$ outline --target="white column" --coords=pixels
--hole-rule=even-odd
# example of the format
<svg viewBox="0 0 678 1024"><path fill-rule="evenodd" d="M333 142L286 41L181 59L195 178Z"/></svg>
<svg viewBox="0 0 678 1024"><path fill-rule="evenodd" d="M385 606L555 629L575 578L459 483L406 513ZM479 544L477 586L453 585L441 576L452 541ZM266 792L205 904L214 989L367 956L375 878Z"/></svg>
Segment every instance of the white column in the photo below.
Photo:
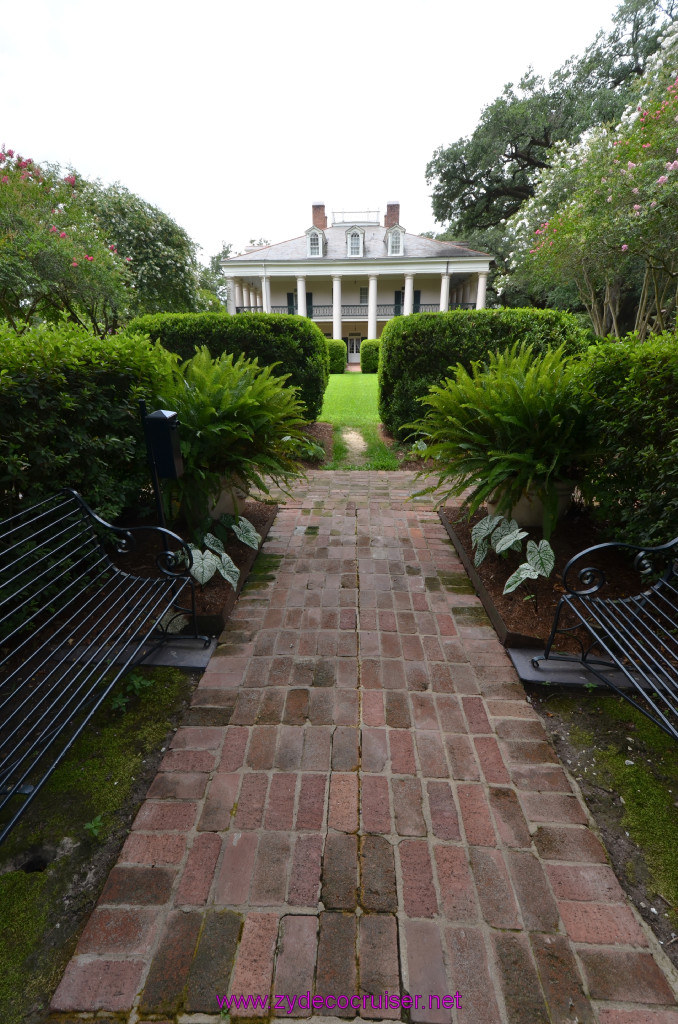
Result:
<svg viewBox="0 0 678 1024"><path fill-rule="evenodd" d="M262 311L266 313L270 312L270 292L268 288L269 282L268 278L261 276L261 301Z"/></svg>
<svg viewBox="0 0 678 1024"><path fill-rule="evenodd" d="M447 310L449 306L449 295L450 275L444 272L441 276L440 307L440 312L448 311Z"/></svg>
<svg viewBox="0 0 678 1024"><path fill-rule="evenodd" d="M265 280L265 300L264 298L265 306L265 311L270 313L272 308L271 303L271 280L269 276Z"/></svg>
<svg viewBox="0 0 678 1024"><path fill-rule="evenodd" d="M234 279L235 301L235 307L238 308L238 307L242 308L244 304L243 301L243 294L242 279Z"/></svg>
<svg viewBox="0 0 678 1024"><path fill-rule="evenodd" d="M413 274L406 274L405 277L404 304L404 315L410 315L413 311L414 298L413 279Z"/></svg>
<svg viewBox="0 0 678 1024"><path fill-rule="evenodd" d="M306 286L305 277L297 277L297 295L298 315L306 316Z"/></svg>
<svg viewBox="0 0 678 1024"><path fill-rule="evenodd" d="M481 309L485 308L486 294L487 272L478 272L478 282L476 300L476 309Z"/></svg>
<svg viewBox="0 0 678 1024"><path fill-rule="evenodd" d="M251 304L250 288L248 284L243 283L242 289L243 293L243 306L245 310L249 311Z"/></svg>
<svg viewBox="0 0 678 1024"><path fill-rule="evenodd" d="M226 277L227 287L227 312L230 314L235 314L236 308L235 281L233 277Z"/></svg>
<svg viewBox="0 0 678 1024"><path fill-rule="evenodd" d="M341 275L334 275L333 279L333 339L341 339L342 335L342 318L341 314L342 292Z"/></svg>
<svg viewBox="0 0 678 1024"><path fill-rule="evenodd" d="M369 275L368 300L368 328L367 335L368 339L376 339L377 335L377 275Z"/></svg>

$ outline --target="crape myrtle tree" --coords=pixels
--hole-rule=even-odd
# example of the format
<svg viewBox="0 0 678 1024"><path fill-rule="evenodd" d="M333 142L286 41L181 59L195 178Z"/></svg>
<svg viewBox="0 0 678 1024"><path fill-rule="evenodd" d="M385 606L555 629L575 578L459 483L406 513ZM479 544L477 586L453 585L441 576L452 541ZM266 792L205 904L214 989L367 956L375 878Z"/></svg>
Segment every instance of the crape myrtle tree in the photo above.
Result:
<svg viewBox="0 0 678 1024"><path fill-rule="evenodd" d="M34 321L55 321L63 316L102 335L117 329L133 316L156 312L189 312L208 307L222 308L215 274L205 283L196 256L196 247L186 232L167 215L118 184L105 187L99 182L89 182L72 169L65 172L56 165L40 165L3 146L0 152L0 313L18 332Z"/></svg>
<svg viewBox="0 0 678 1024"><path fill-rule="evenodd" d="M633 83L644 74L649 57L656 52L665 29L678 18L678 0L623 0L613 19L613 29L607 34L600 32L582 57L573 57L546 82L530 69L517 84L507 83L501 96L484 109L473 135L437 149L426 169L427 183L431 186L434 218L449 227L439 238L461 238L473 248L494 253L500 268L505 268L509 250L501 227L533 196L540 173L551 166L558 143L573 143L590 127L618 121L628 102ZM515 305L527 301L542 305L550 296L532 281L517 283L511 300ZM489 299L497 298L490 279Z"/></svg>
<svg viewBox="0 0 678 1024"><path fill-rule="evenodd" d="M648 63L646 75L637 88L636 104L627 109L615 129L597 128L574 147L561 147L550 169L541 173L534 196L507 225L513 248L510 272L549 287L563 278L573 283L598 335L620 335L631 328L643 339L651 332L661 332L675 325L678 282L678 28L668 32L661 49Z"/></svg>

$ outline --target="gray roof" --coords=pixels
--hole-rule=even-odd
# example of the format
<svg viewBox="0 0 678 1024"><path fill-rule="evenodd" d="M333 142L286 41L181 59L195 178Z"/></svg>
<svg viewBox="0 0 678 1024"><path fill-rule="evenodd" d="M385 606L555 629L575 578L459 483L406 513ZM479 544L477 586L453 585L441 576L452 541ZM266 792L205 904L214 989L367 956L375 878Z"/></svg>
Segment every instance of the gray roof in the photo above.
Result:
<svg viewBox="0 0 678 1024"><path fill-rule="evenodd" d="M283 242L262 247L224 261L224 266L233 261L241 262L246 261L259 262L263 260L284 261L308 260L315 263L327 259L342 259L347 257L346 232L349 228L345 225L340 227L331 227L323 230L328 245L324 257L307 257L307 234ZM387 257L395 260L411 258L471 258L481 256L493 257L450 241L441 241L405 232L403 254L399 257ZM364 231L364 259L383 259L387 256L386 233L388 229L379 225L359 225L360 229Z"/></svg>

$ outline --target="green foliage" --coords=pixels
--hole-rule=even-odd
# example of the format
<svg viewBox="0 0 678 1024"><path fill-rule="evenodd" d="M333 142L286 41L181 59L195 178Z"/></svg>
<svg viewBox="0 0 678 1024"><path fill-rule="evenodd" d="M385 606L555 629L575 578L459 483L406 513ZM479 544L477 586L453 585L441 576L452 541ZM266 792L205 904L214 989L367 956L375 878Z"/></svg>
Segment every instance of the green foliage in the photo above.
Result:
<svg viewBox="0 0 678 1024"><path fill-rule="evenodd" d="M472 361L486 358L490 352L504 350L517 343L524 343L532 346L535 353L563 345L568 353L582 350L588 344L588 335L574 315L553 310L519 309L454 310L447 313L423 313L391 319L382 331L379 370L379 412L383 423L394 436L404 437L408 432L405 425L422 415L418 400L426 394L431 385L440 383L452 366L459 363L468 369Z"/></svg>
<svg viewBox="0 0 678 1024"><path fill-rule="evenodd" d="M103 827L104 828L103 817L100 813L96 817L89 821L84 823L84 828L93 838L98 838Z"/></svg>
<svg viewBox="0 0 678 1024"><path fill-rule="evenodd" d="M137 333L99 339L73 324L56 326L39 325L18 336L8 325L0 326L0 509L9 515L19 499L31 504L67 486L77 489L104 518L114 519L125 506L135 502L141 489L150 483L138 403L142 397L152 408L166 389L176 358Z"/></svg>
<svg viewBox="0 0 678 1024"><path fill-rule="evenodd" d="M181 428L181 447L185 462L185 474L167 488L178 500L190 524L200 524L207 519L209 506L215 502L224 486L224 480L235 481L245 491L254 486L269 494L266 478L284 487L299 471L296 446L306 438L303 432L303 408L295 389L287 386L289 375L275 377L271 367L259 367L257 360L247 360L244 355L223 354L213 361L206 347L201 347L191 359L176 370L163 395L164 406L177 411Z"/></svg>
<svg viewBox="0 0 678 1024"><path fill-rule="evenodd" d="M318 417L329 375L329 358L326 340L317 326L305 317L281 314L244 313L233 316L223 313L201 313L197 314L161 314L138 318L130 323L129 330L147 332L151 338L186 360L190 359L198 347L205 346L214 359L227 352L236 356L242 353L249 359L257 358L261 366L277 365L278 371L289 375L291 385L299 387L299 396L306 408L307 419L314 420Z"/></svg>
<svg viewBox="0 0 678 1024"><path fill-rule="evenodd" d="M581 58L572 58L546 82L529 69L516 86L508 82L500 96L485 108L472 135L436 150L426 172L428 184L433 186L433 213L440 223L453 221L456 232L464 233L499 225L516 212L533 193L538 172L550 165L555 142L575 142L587 128L616 122L629 101L635 79L643 74L649 57L658 49L663 30L677 18L673 0L662 10L655 0L625 0L619 5L610 34L600 33Z"/></svg>
<svg viewBox="0 0 678 1024"><path fill-rule="evenodd" d="M380 344L379 339L369 339L362 342L360 350L361 373L376 373L378 369Z"/></svg>
<svg viewBox="0 0 678 1024"><path fill-rule="evenodd" d="M678 346L676 336L670 334L652 338L642 343L632 336L620 342L609 342L589 349L586 361L586 374L596 401L592 426L595 431L598 455L588 469L584 479L587 496L594 499L594 513L605 521L609 538L650 545L664 543L678 535Z"/></svg>
<svg viewBox="0 0 678 1024"><path fill-rule="evenodd" d="M347 360L347 347L345 342L340 339L328 339L327 343L329 354L329 372L332 374L345 372Z"/></svg>
<svg viewBox="0 0 678 1024"><path fill-rule="evenodd" d="M476 360L469 371L459 364L452 378L432 387L422 402L427 408L426 417L415 426L431 439L425 457L436 461L437 487L446 487L441 501L472 488L467 500L471 514L490 496L501 514L507 514L526 492L537 495L544 503L543 536L549 537L557 516L557 481L576 479L587 456L589 395L579 363L566 357L563 347L536 356L529 345L514 346L507 352L490 354L487 366Z"/></svg>
<svg viewBox="0 0 678 1024"><path fill-rule="evenodd" d="M472 543L475 548L474 562L477 567L483 562L490 548L497 554L507 554L509 550L521 552L523 539L527 536L527 531L521 530L515 520L507 520L504 516L490 515L479 521L472 529ZM541 539L538 545L532 540L527 540L526 561L519 565L505 583L503 594L511 593L527 580L541 577L548 578L552 572L555 565L555 555L547 539Z"/></svg>

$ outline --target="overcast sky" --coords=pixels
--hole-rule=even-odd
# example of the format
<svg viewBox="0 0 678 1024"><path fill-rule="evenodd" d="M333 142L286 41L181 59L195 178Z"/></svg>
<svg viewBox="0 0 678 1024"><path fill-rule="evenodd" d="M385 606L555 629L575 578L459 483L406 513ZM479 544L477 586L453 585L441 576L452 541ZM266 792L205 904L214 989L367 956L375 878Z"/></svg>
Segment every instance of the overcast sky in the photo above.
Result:
<svg viewBox="0 0 678 1024"><path fill-rule="evenodd" d="M171 215L203 249L203 262L226 241L241 249L252 237L279 241L302 234L310 224L312 201L326 202L327 211L377 209L384 213L387 200L400 201L402 225L410 231L442 230L433 220L424 170L435 149L473 131L482 107L493 100L507 81L517 81L530 64L545 77L592 41L599 28L609 29L618 0L572 0L558 4L537 0L407 0L341 0L331 5L319 0L196 0L192 3L161 0L0 0L0 142L40 161L71 165L87 177L120 183Z"/></svg>

